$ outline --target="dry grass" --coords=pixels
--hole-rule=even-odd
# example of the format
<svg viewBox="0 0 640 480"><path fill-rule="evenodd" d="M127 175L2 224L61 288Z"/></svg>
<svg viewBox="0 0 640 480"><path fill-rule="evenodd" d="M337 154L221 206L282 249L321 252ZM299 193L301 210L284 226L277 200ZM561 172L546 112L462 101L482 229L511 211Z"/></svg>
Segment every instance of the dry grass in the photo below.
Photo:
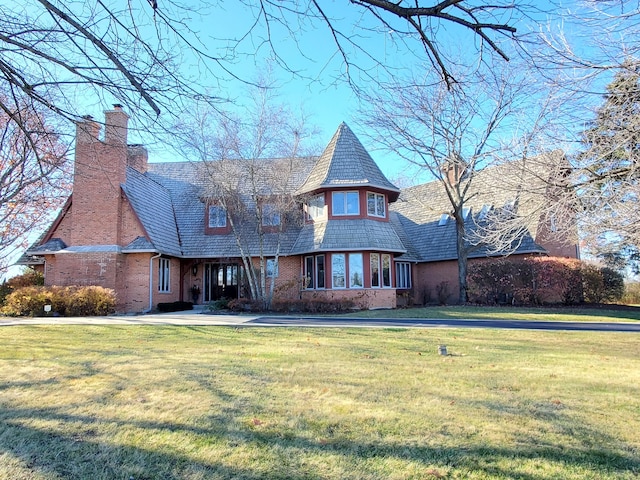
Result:
<svg viewBox="0 0 640 480"><path fill-rule="evenodd" d="M451 306L436 306L390 310L363 311L352 313L347 316L371 318L411 318L444 319L452 318L461 319L493 319L514 320L588 322L617 322L636 321L640 320L640 308L635 308L631 306L621 306L607 305L588 307L515 307L465 306L453 305Z"/></svg>
<svg viewBox="0 0 640 480"><path fill-rule="evenodd" d="M640 473L640 342L635 334L433 329L279 329L203 327L132 327L27 326L0 328L0 478L17 479L384 479L636 479ZM446 343L451 356L436 354L439 343Z"/></svg>

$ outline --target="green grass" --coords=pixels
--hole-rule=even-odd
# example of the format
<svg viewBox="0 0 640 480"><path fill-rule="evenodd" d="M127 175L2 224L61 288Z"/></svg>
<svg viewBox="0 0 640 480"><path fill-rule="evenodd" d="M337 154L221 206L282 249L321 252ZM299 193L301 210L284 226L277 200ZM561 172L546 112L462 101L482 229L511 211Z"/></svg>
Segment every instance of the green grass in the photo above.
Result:
<svg viewBox="0 0 640 480"><path fill-rule="evenodd" d="M605 305L601 308L557 307L542 307L538 308L524 307L453 306L436 306L432 307L354 312L347 316L371 318L407 318L448 319L452 318L465 319L492 319L515 320L558 321L618 322L623 321L640 321L640 308L620 310L607 309Z"/></svg>
<svg viewBox="0 0 640 480"><path fill-rule="evenodd" d="M290 329L199 327L106 326L19 326L0 329L0 479L437 479L636 479L640 473L640 343L637 334L436 329ZM451 356L437 355L438 344L446 344Z"/></svg>

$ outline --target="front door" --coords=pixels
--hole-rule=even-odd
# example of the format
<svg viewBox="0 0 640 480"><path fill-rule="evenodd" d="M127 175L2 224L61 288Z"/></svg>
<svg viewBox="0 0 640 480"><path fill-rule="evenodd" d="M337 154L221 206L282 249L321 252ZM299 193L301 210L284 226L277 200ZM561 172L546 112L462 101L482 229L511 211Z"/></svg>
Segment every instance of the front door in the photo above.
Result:
<svg viewBox="0 0 640 480"><path fill-rule="evenodd" d="M236 264L215 264L210 263L205 264L204 277L204 302L214 301L223 298L234 299L238 298L239 266Z"/></svg>

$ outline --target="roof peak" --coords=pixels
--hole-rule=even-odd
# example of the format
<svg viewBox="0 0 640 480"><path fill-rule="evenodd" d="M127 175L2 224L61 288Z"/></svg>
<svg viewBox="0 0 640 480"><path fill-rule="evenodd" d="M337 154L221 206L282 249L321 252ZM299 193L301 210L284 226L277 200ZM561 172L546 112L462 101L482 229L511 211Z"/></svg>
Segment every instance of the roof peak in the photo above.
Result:
<svg viewBox="0 0 640 480"><path fill-rule="evenodd" d="M357 187L366 186L380 189L399 194L399 189L389 181L347 124L343 121L338 128L322 154L312 169L304 184L300 187L297 193L308 193L319 190L340 187Z"/></svg>

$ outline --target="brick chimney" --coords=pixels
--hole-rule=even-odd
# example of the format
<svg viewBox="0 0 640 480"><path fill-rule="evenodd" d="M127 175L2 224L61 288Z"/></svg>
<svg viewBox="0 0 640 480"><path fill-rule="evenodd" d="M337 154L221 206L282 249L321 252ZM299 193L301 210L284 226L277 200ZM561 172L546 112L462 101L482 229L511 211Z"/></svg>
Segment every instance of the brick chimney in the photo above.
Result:
<svg viewBox="0 0 640 480"><path fill-rule="evenodd" d="M127 160L127 130L128 116L119 105L114 105L114 109L105 112L105 136L102 142L99 137L100 124L89 117L85 117L76 124L76 138L74 180L72 203L73 228L71 234L71 244L76 246L81 245L116 245L120 243L121 218L121 185L125 180Z"/></svg>
<svg viewBox="0 0 640 480"><path fill-rule="evenodd" d="M147 169L148 157L148 152L146 148L142 145L136 144L131 144L133 145L128 145L127 164L131 167L141 173L145 173Z"/></svg>
<svg viewBox="0 0 640 480"><path fill-rule="evenodd" d="M129 116L122 110L122 105L118 104L113 105L113 110L109 110L105 112L105 138L104 142L109 145L126 145L127 141L127 128Z"/></svg>

